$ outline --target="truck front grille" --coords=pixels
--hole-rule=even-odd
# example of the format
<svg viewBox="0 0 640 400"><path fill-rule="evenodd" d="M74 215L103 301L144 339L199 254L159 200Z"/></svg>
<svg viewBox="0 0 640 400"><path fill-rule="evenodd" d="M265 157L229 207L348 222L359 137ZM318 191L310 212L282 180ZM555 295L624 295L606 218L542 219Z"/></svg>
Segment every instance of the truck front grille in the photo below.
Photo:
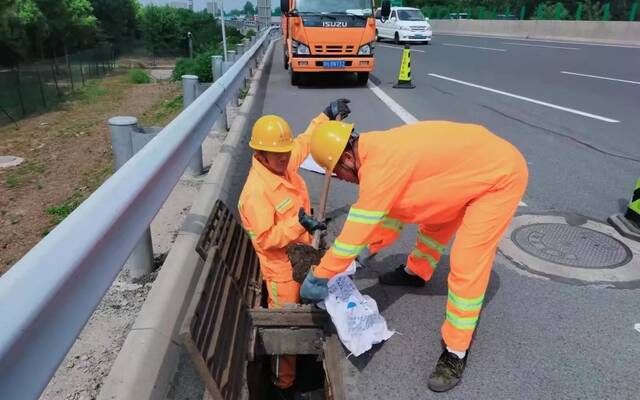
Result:
<svg viewBox="0 0 640 400"><path fill-rule="evenodd" d="M353 54L355 47L352 45L345 45L347 46L339 45L314 45L315 54Z"/></svg>

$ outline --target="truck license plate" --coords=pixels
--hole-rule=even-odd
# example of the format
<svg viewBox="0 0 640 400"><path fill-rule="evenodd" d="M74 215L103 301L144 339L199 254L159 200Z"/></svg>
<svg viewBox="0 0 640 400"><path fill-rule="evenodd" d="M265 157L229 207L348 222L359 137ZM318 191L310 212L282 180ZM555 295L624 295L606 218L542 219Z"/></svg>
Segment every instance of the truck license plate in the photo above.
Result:
<svg viewBox="0 0 640 400"><path fill-rule="evenodd" d="M340 60L334 60L330 61L323 61L323 67L326 68L342 68L346 67L346 61Z"/></svg>

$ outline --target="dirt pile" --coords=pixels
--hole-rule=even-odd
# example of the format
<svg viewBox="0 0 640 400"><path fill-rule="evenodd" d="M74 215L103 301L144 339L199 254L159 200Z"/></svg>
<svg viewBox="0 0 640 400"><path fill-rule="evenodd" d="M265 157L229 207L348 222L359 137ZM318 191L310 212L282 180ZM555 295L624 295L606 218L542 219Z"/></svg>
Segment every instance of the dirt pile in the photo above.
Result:
<svg viewBox="0 0 640 400"><path fill-rule="evenodd" d="M293 266L293 277L296 282L301 283L303 282L311 266L318 265L325 252L325 249L315 250L312 246L301 244L294 244L287 247L287 254Z"/></svg>

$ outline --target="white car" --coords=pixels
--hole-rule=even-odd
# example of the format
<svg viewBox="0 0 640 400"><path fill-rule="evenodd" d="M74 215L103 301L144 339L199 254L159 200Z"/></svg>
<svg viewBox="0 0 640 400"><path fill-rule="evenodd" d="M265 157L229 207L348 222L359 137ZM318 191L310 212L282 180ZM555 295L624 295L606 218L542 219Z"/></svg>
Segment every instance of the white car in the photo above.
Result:
<svg viewBox="0 0 640 400"><path fill-rule="evenodd" d="M376 22L377 40L386 39L391 39L397 44L404 42L424 42L429 44L432 38L432 29L427 17L425 18L420 9L408 7L392 7L389 16L383 16L380 8L376 10L375 18Z"/></svg>

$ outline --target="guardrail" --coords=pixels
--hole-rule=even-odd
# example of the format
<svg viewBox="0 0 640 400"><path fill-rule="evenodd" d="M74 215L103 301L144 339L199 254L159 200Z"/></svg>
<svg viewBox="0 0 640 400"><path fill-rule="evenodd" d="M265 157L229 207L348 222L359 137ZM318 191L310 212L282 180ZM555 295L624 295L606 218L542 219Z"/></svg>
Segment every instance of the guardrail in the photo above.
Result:
<svg viewBox="0 0 640 400"><path fill-rule="evenodd" d="M251 66L250 62L270 38L273 29L268 29L229 70L99 188L75 211L0 278L0 399L36 399L44 389L87 321L116 277L130 253L176 184L213 125L242 86Z"/></svg>

